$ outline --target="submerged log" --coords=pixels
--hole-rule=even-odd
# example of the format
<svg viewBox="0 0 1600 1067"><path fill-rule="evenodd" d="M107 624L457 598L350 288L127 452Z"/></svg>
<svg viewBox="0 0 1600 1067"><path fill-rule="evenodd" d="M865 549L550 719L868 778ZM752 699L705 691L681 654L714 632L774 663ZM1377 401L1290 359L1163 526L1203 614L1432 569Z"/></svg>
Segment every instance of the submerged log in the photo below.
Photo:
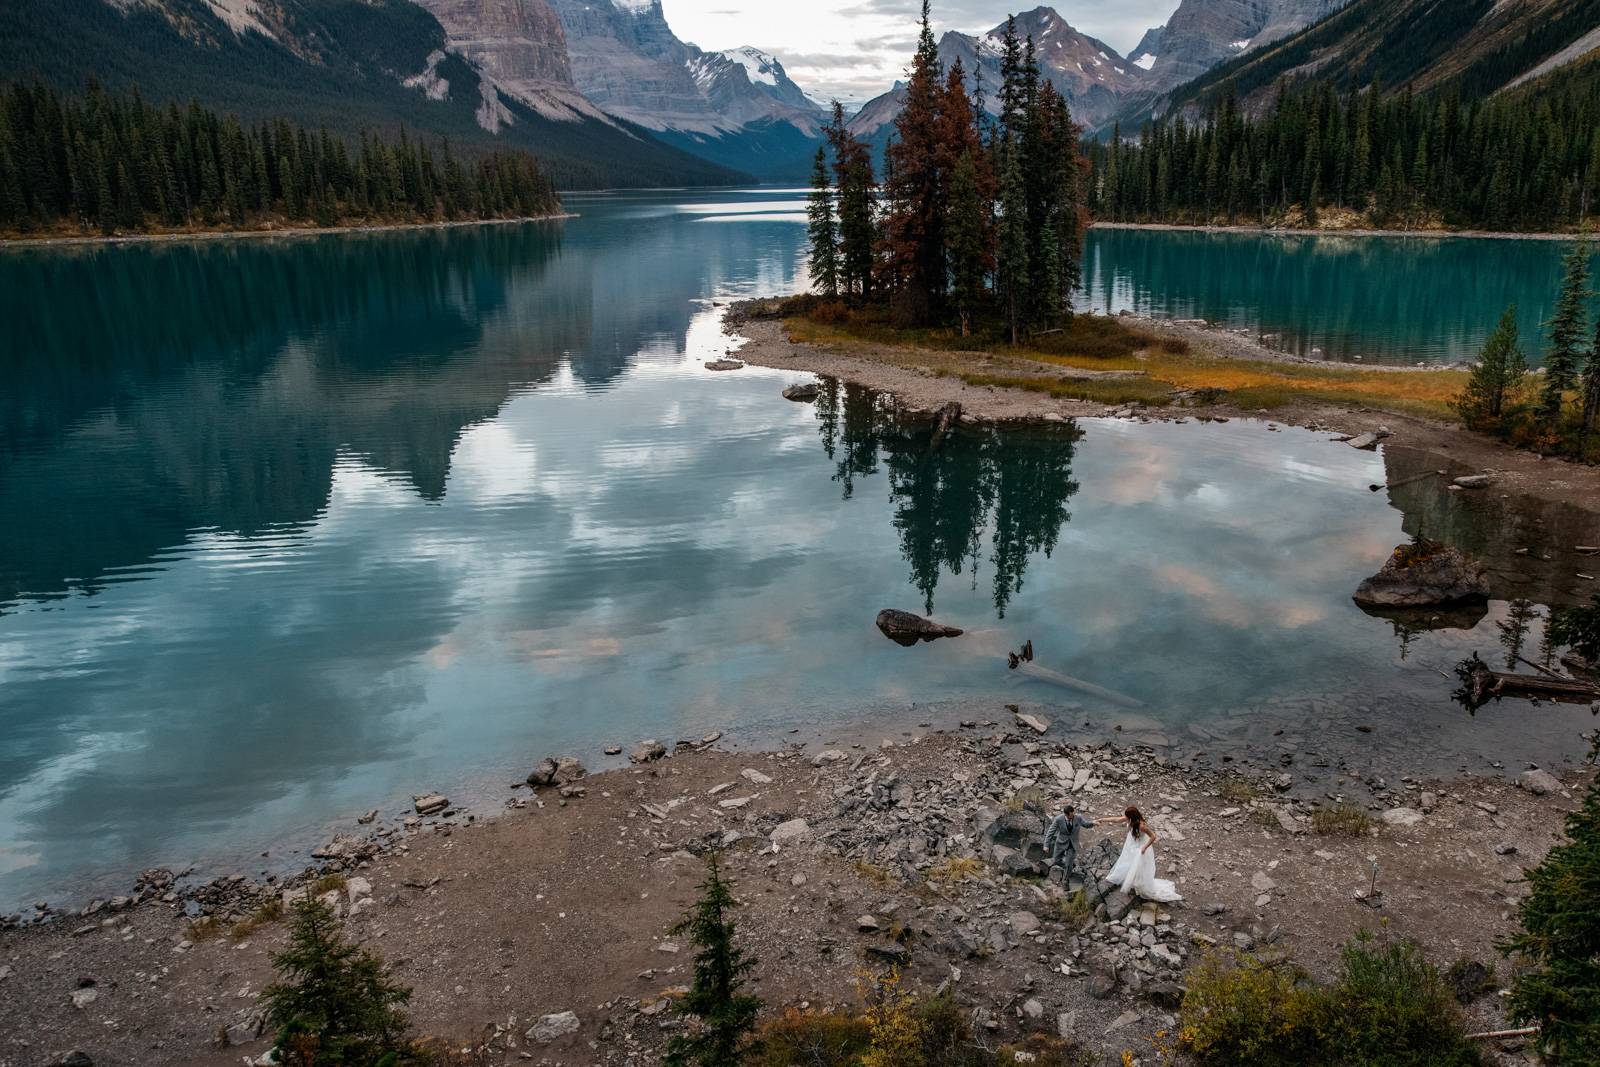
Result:
<svg viewBox="0 0 1600 1067"><path fill-rule="evenodd" d="M1014 668L1031 677L1103 699L1123 707L1137 709L1147 707L1144 703L1128 695L1038 665L1030 661L1021 662Z"/></svg>
<svg viewBox="0 0 1600 1067"><path fill-rule="evenodd" d="M1529 699L1542 699L1571 704L1589 704L1600 700L1600 686L1574 679L1496 672L1475 654L1457 666L1456 673L1463 683L1462 689L1457 691L1458 698L1475 710L1490 701L1507 697Z"/></svg>

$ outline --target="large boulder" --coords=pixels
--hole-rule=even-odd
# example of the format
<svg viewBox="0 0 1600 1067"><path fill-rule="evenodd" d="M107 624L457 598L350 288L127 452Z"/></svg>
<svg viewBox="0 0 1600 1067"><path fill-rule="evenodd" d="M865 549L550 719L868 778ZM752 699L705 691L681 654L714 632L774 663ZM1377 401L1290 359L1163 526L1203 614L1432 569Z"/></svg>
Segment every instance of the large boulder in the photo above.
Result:
<svg viewBox="0 0 1600 1067"><path fill-rule="evenodd" d="M782 393L783 398L797 402L811 402L818 399L820 388L817 383L797 383L786 387Z"/></svg>
<svg viewBox="0 0 1600 1067"><path fill-rule="evenodd" d="M1354 595L1355 601L1363 606L1385 608L1420 608L1486 602L1490 592L1485 568L1453 548L1430 540L1399 545L1377 574L1363 582Z"/></svg>
<svg viewBox="0 0 1600 1067"><path fill-rule="evenodd" d="M875 620L878 628L885 636L899 644L909 647L921 641L932 641L940 638L961 636L964 631L958 628L943 625L912 613L894 609L886 609L879 612Z"/></svg>

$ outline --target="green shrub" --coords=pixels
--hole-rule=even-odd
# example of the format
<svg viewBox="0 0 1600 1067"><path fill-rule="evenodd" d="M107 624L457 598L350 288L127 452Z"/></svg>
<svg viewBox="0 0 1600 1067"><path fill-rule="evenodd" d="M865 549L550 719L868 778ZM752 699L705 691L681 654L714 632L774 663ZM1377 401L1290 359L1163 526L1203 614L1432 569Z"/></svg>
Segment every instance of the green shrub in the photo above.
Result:
<svg viewBox="0 0 1600 1067"><path fill-rule="evenodd" d="M408 1021L402 1010L412 991L393 980L379 957L345 941L333 910L314 897L295 903L289 945L271 959L280 979L261 991L269 1025L276 1029L279 1060L290 1067L331 1067L335 1065L408 1064L419 1061L407 1039Z"/></svg>
<svg viewBox="0 0 1600 1067"><path fill-rule="evenodd" d="M1250 1064L1259 1067L1292 1067L1316 1061L1330 1023L1327 996L1298 968L1285 961L1266 962L1251 957L1223 952L1208 955L1190 976L1181 1007L1179 1042L1205 1064Z"/></svg>
<svg viewBox="0 0 1600 1067"><path fill-rule="evenodd" d="M1519 954L1533 966L1513 981L1510 1007L1513 1017L1525 1024L1540 1025L1539 1048L1565 1065L1600 1066L1600 906L1600 787L1593 783L1581 807L1567 815L1565 822L1567 841L1552 848L1541 863L1527 874L1530 891L1518 907L1520 930L1501 949Z"/></svg>
<svg viewBox="0 0 1600 1067"><path fill-rule="evenodd" d="M1332 807L1318 807L1312 814L1312 825L1314 832L1321 835L1364 836L1371 830L1373 823L1366 811L1358 806L1345 802L1341 802Z"/></svg>
<svg viewBox="0 0 1600 1067"><path fill-rule="evenodd" d="M846 1067L857 1063L870 1046L871 1028L867 1020L855 1015L838 1011L804 1011L791 1008L759 1030L759 1052L748 1060L750 1067Z"/></svg>
<svg viewBox="0 0 1600 1067"><path fill-rule="evenodd" d="M1341 949L1341 979L1330 992L1336 1022L1333 1045L1340 1062L1356 1065L1381 1064L1385 1067L1464 1067L1479 1063L1476 1051L1464 1040L1463 1018L1451 987L1439 970L1426 960L1417 944L1404 940L1378 946L1366 935L1359 935Z"/></svg>
<svg viewBox="0 0 1600 1067"><path fill-rule="evenodd" d="M675 1035L669 1042L665 1063L672 1067L685 1067L692 1062L707 1067L738 1067L748 1053L756 1051L749 1046L761 1003L760 998L743 991L747 977L757 962L737 947L732 912L736 905L731 884L722 877L716 851L707 855L707 877L701 884L701 896L671 932L688 935L699 950L694 958L692 983L678 1003L677 1010L698 1020L698 1029L687 1035Z"/></svg>

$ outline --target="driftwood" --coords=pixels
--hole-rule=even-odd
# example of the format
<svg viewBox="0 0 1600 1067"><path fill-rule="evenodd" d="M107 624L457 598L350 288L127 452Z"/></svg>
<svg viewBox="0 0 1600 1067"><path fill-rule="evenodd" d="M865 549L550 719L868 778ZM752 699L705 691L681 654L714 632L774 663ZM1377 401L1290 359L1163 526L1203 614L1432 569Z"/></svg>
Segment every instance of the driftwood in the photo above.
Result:
<svg viewBox="0 0 1600 1067"><path fill-rule="evenodd" d="M930 452L937 450L959 422L962 412L962 408L959 402L951 401L942 407L938 414L932 441L929 447Z"/></svg>
<svg viewBox="0 0 1600 1067"><path fill-rule="evenodd" d="M1370 491L1377 492L1383 489L1394 489L1431 477L1443 476L1447 473L1444 469L1436 471L1428 471L1420 473L1385 484L1379 483L1373 483L1369 484Z"/></svg>
<svg viewBox="0 0 1600 1067"><path fill-rule="evenodd" d="M1543 699L1570 704L1589 704L1600 700L1600 686L1573 679L1504 673L1494 671L1475 654L1457 666L1456 673L1464 684L1456 695L1469 707L1475 709L1490 701L1508 697L1530 699Z"/></svg>
<svg viewBox="0 0 1600 1067"><path fill-rule="evenodd" d="M1534 1035L1540 1033L1540 1027L1531 1027L1478 1032L1465 1035L1465 1040L1495 1040L1499 1039Z"/></svg>
<svg viewBox="0 0 1600 1067"><path fill-rule="evenodd" d="M1123 707L1136 709L1147 707L1144 703L1125 694L1043 667L1031 662L1021 662L1016 669L1030 677L1071 689L1106 700Z"/></svg>

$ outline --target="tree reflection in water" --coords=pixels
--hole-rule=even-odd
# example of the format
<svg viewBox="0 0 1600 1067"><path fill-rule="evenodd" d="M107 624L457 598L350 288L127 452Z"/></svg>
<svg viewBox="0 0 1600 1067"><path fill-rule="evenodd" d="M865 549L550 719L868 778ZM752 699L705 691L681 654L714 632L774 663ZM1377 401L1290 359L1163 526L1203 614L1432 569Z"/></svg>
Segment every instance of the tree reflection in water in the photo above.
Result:
<svg viewBox="0 0 1600 1067"><path fill-rule="evenodd" d="M942 574L967 575L977 584L987 537L992 575L992 594L998 618L1022 588L1025 569L1033 554L1051 554L1070 515L1067 505L1080 486L1071 476L1074 450L1083 433L1075 423L1048 424L1011 431L965 422L935 448L933 422L901 414L891 399L858 386L824 378L816 405L820 436L845 500L853 497L859 481L885 468L902 554L910 566L910 582L922 593L924 611L933 613L936 588Z"/></svg>

